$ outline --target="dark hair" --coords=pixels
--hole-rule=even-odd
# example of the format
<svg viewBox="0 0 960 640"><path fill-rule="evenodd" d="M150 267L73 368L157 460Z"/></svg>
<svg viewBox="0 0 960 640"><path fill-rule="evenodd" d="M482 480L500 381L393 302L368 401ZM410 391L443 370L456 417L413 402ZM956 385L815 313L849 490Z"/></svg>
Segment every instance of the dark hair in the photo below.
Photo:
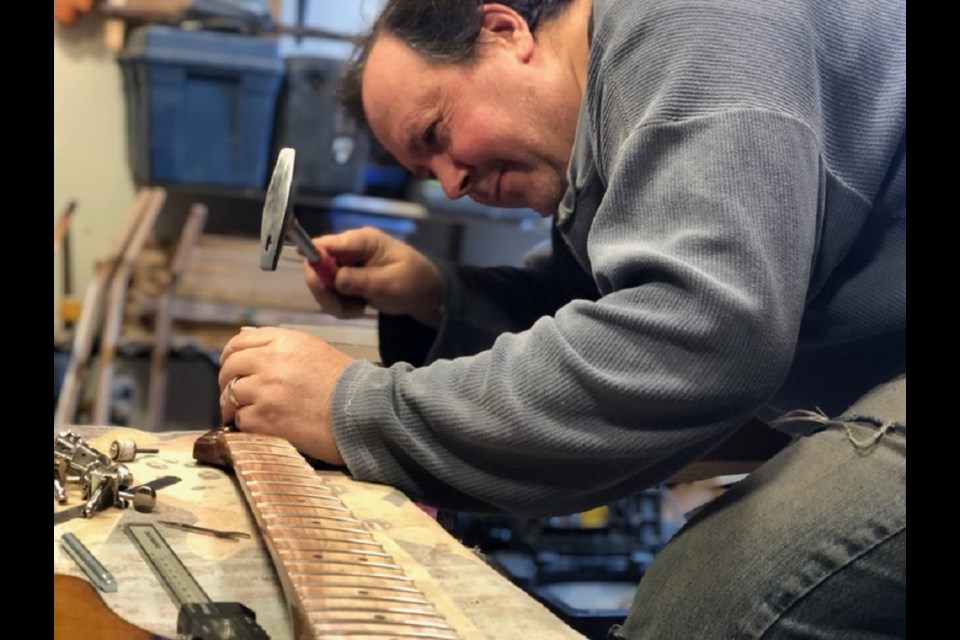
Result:
<svg viewBox="0 0 960 640"><path fill-rule="evenodd" d="M381 33L389 33L416 51L425 59L432 62L461 63L472 61L476 56L476 47L483 20L480 9L487 0L388 0L372 27L358 39L353 57L345 64L337 92L337 97L351 115L361 123L365 123L362 101L362 76L371 45ZM562 13L572 0L499 0L500 4L510 7L525 20L531 32Z"/></svg>

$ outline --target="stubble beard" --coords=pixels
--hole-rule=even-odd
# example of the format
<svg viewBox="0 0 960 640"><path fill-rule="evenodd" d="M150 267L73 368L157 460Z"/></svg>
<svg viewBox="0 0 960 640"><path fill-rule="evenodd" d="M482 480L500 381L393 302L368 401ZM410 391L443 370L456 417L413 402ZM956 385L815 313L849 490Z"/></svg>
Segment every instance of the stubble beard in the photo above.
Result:
<svg viewBox="0 0 960 640"><path fill-rule="evenodd" d="M538 198L539 202L531 203L530 207L544 218L551 217L557 214L559 206L567 189L567 181L564 177L556 181L550 181L550 184L545 185L545 191L542 198Z"/></svg>

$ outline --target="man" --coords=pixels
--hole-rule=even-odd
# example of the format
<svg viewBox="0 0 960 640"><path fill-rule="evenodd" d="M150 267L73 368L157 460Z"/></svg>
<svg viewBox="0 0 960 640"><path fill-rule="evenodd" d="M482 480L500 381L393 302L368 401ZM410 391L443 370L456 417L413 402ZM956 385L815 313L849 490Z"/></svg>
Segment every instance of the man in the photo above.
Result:
<svg viewBox="0 0 960 640"><path fill-rule="evenodd" d="M554 218L552 253L521 269L449 268L370 228L316 239L343 264L331 292L306 268L306 282L324 307L346 313L343 296L360 296L380 311L383 368L355 361L314 337L270 328L243 331L225 347L220 378L224 416L245 430L281 435L310 455L346 466L359 479L386 482L436 506L534 515L575 511L629 495L663 479L711 449L751 416L772 418L794 409L809 410L810 421L783 421L796 440L699 514L660 553L642 580L627 621L610 636L630 638L886 637L905 634L905 104L905 4L898 0L864 3L841 0L555 0L506 2L390 0L344 84L347 103L359 108L379 141L416 175L437 177L448 195L503 206L530 206Z"/></svg>

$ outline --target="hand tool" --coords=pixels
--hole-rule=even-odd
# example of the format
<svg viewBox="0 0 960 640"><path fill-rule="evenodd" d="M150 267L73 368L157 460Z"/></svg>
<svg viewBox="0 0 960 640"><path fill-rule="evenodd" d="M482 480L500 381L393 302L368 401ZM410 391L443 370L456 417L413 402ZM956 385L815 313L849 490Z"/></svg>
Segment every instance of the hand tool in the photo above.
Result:
<svg viewBox="0 0 960 640"><path fill-rule="evenodd" d="M284 148L279 151L278 157L267 192L262 213L260 245L261 254L260 263L262 270L276 270L283 244L286 239L292 241L321 278L325 286L332 289L337 267L336 261L326 252L321 253L313 243L309 235L298 222L292 212L291 194L294 190L294 178L295 150L291 148Z"/></svg>
<svg viewBox="0 0 960 640"><path fill-rule="evenodd" d="M248 539L251 537L248 533L237 531L229 531L219 530L181 522L160 520L159 523L189 532L198 533L232 541L237 541L241 538Z"/></svg>
<svg viewBox="0 0 960 640"><path fill-rule="evenodd" d="M121 491L119 497L127 501L127 504L132 504L137 511L144 512L152 511L156 504L156 491L168 487L181 481L179 477L167 475L129 488L125 491ZM83 516L87 504L83 503L73 507L53 512L54 527L64 523L74 518Z"/></svg>
<svg viewBox="0 0 960 640"><path fill-rule="evenodd" d="M254 612L237 602L213 602L153 524L132 523L125 526L125 531L166 588L179 609L177 624L178 637L205 640L229 638L256 640L268 639L267 634L257 622Z"/></svg>
<svg viewBox="0 0 960 640"><path fill-rule="evenodd" d="M138 453L159 453L159 450L155 448L139 448L135 441L124 438L113 441L110 446L110 456L113 460L121 462L133 461Z"/></svg>
<svg viewBox="0 0 960 640"><path fill-rule="evenodd" d="M66 533L61 538L61 543L64 549L76 562L97 588L105 592L117 592L117 583L113 576L81 542L73 533Z"/></svg>

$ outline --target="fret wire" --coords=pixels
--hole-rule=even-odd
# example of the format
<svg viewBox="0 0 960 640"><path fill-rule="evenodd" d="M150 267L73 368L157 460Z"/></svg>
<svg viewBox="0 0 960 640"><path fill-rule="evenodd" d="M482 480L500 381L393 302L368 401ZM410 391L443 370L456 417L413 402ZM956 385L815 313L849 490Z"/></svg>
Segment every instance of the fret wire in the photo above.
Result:
<svg viewBox="0 0 960 640"><path fill-rule="evenodd" d="M284 493L278 494L282 497L301 497L319 500L335 501L338 503L342 504L342 500L334 494L312 494L296 492L297 493ZM268 496L273 495L272 493L258 489L251 489L250 494L254 496ZM263 483L257 483L257 486L261 486Z"/></svg>
<svg viewBox="0 0 960 640"><path fill-rule="evenodd" d="M265 519L292 518L315 518L331 520L341 522L350 522L365 526L364 522L354 517L297 513L269 513L261 510L261 513Z"/></svg>
<svg viewBox="0 0 960 640"><path fill-rule="evenodd" d="M261 469L246 469L241 468L236 469L237 473L250 477L251 480L256 480L259 478L251 477L259 474L268 476L268 480L273 477L296 478L300 478L306 483L311 483L314 479L313 475L301 473L290 473L282 471L269 471Z"/></svg>
<svg viewBox="0 0 960 640"><path fill-rule="evenodd" d="M252 461L245 461L235 464L235 468L242 472L263 472L274 468L289 469L291 468L300 471L301 476L315 478L315 474L308 469L304 469L303 465L294 461L286 462L280 461L274 462Z"/></svg>
<svg viewBox="0 0 960 640"><path fill-rule="evenodd" d="M322 606L316 607L311 607L307 615L309 617L316 613L325 615L341 613L378 613L398 616L401 615L422 616L425 618L436 618L444 623L439 623L435 626L439 628L448 626L444 617L435 611L423 611L419 609L408 607L374 607L368 606L352 607L349 605L337 605L339 606L327 607ZM329 622L336 622L336 617L333 617ZM393 622L393 624L407 624L403 622Z"/></svg>
<svg viewBox="0 0 960 640"><path fill-rule="evenodd" d="M339 565L362 567L366 567L391 570L403 572L402 568L395 564L376 562L367 562L360 560L319 559L313 560L312 559L296 559L296 566L299 567L313 565L318 565L323 566L332 564Z"/></svg>
<svg viewBox="0 0 960 640"><path fill-rule="evenodd" d="M341 512L351 512L347 507L341 505L319 504L313 505L300 502L270 502L269 507L301 507L323 509Z"/></svg>
<svg viewBox="0 0 960 640"><path fill-rule="evenodd" d="M366 526L341 500L336 489L310 467L306 461L289 443L266 436L231 433L224 435L237 477L263 530L268 547L292 589L292 598L302 606L310 602L313 608L305 613L316 638L328 635L407 638L429 640L457 640L456 633L391 555L381 545ZM370 619L363 619L364 612L374 614ZM344 534L351 536L341 539L333 536ZM339 522L358 526L337 526ZM350 605L356 599L358 606Z"/></svg>
<svg viewBox="0 0 960 640"><path fill-rule="evenodd" d="M424 611L415 608L386 606L385 607L359 606L340 605L336 606L327 606L311 607L308 615L321 612L352 612L375 613L400 614L405 614L435 618L444 619L442 615L434 611Z"/></svg>
<svg viewBox="0 0 960 640"><path fill-rule="evenodd" d="M367 579L373 579L394 580L400 582L413 582L411 578L405 575L398 575L383 573L353 573L334 570L308 571L292 570L287 573L291 579L296 578L302 578L314 576L350 576Z"/></svg>
<svg viewBox="0 0 960 640"><path fill-rule="evenodd" d="M339 636L358 636L371 638L380 637L391 639L396 638L414 638L426 640L457 640L457 636L448 633L422 630L404 630L398 631L382 630L352 629L342 630L338 629L334 632ZM322 633L323 629L318 632Z"/></svg>
<svg viewBox="0 0 960 640"><path fill-rule="evenodd" d="M280 455L286 457L296 458L304 462L303 456L295 451L291 451L289 447L268 443L237 443L231 447L231 453L235 454L238 453L263 453L261 451L245 447L256 447L268 449L270 451L270 455L275 456Z"/></svg>
<svg viewBox="0 0 960 640"><path fill-rule="evenodd" d="M369 556L391 558L390 553L358 549L341 549L319 548L314 549L308 548L297 548L295 549L278 547L278 553L284 553L289 554L298 553L305 553L309 554L316 553L338 553ZM328 541L338 543L341 541Z"/></svg>
<svg viewBox="0 0 960 640"><path fill-rule="evenodd" d="M450 629L449 625L444 621L420 620L401 620L377 619L375 616L370 619L358 618L348 618L326 617L318 622L321 627L330 627L339 624L363 624L386 625L393 625L419 627L435 629ZM308 617L313 623L313 616L308 612Z"/></svg>
<svg viewBox="0 0 960 640"><path fill-rule="evenodd" d="M264 484L286 486L294 486L303 488L303 483L297 483L280 480L273 480L247 479L246 482L251 485L259 485ZM309 488L318 489L325 489L333 493L334 491L332 487L326 486L315 486Z"/></svg>
<svg viewBox="0 0 960 640"><path fill-rule="evenodd" d="M296 453L282 452L262 452L245 449L243 450L233 450L232 454L244 454L270 456L270 458L277 459L295 461L302 464L304 461L303 457ZM250 459L252 460L242 460L240 464L246 464L264 462L263 460Z"/></svg>
<svg viewBox="0 0 960 640"><path fill-rule="evenodd" d="M368 530L349 527L341 527L319 524L312 524L297 522L292 522L286 523L276 522L275 525L288 525L294 528L301 529L313 529L331 531L337 531L349 533L372 535Z"/></svg>
<svg viewBox="0 0 960 640"><path fill-rule="evenodd" d="M305 604L309 602L341 599L349 601L352 600L365 600L391 602L396 603L428 606L433 607L434 605L424 598L418 598L398 596L391 596L383 595L379 596L371 595L360 595L354 594L339 596L335 594L331 594L321 597L304 597L300 600Z"/></svg>
<svg viewBox="0 0 960 640"><path fill-rule="evenodd" d="M315 536L291 537L293 536L286 535L279 537L271 537L272 542L287 542L292 541L315 542L317 541ZM348 538L344 539L336 539L335 542L341 542L373 546L382 549L380 543L373 539L367 540L352 538Z"/></svg>
<svg viewBox="0 0 960 640"><path fill-rule="evenodd" d="M325 582L320 585L312 583L302 583L303 590L307 592L330 588L335 589L340 588L344 588L373 591L393 591L424 597L422 593L416 588L397 585L378 585L374 586L332 582Z"/></svg>

